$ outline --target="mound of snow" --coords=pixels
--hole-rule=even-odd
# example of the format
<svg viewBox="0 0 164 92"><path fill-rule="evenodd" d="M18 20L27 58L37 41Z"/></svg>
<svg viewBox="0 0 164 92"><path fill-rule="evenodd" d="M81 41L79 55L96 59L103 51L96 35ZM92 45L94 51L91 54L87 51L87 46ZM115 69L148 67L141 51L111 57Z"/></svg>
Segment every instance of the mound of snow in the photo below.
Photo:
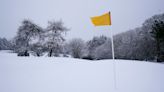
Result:
<svg viewBox="0 0 164 92"><path fill-rule="evenodd" d="M0 54L0 92L164 92L164 65L155 63L143 62L138 62L123 60L114 60L116 61L110 60L91 61L76 59L69 58L45 57L17 57L17 55L13 53L6 53L5 51L1 51ZM116 67L116 77L114 78L114 63ZM116 78L116 89L114 83Z"/></svg>

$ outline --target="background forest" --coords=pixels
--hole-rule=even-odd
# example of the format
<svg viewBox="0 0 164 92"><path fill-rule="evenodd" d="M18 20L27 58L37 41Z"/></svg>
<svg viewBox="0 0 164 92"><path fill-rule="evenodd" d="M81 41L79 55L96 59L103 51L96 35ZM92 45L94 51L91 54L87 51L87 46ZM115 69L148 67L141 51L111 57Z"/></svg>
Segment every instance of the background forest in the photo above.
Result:
<svg viewBox="0 0 164 92"><path fill-rule="evenodd" d="M92 39L88 41L84 41L83 39L79 38L75 38L71 40L64 39L67 32L71 31L72 30L66 27L65 27L63 22L61 21L50 21L49 20L47 28L43 28L29 20L25 19L18 28L17 35L12 39L8 40L5 38L0 38L0 50L11 50L15 53L18 53L18 56L29 56L31 55L39 57L42 56L54 57L52 56L61 57L71 57L85 59L93 60L110 59L112 58L111 45L111 41L110 37L103 36L95 37ZM155 62L160 62L164 61L164 14L153 15L150 19L145 20L141 26L119 34L115 35L114 36L114 43L115 59L139 60Z"/></svg>

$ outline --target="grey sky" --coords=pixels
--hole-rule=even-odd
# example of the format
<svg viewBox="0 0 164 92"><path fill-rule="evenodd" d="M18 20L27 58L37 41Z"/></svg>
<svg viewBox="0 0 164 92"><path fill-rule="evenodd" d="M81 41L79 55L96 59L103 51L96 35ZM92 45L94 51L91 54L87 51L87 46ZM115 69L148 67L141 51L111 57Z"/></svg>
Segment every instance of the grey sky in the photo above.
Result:
<svg viewBox="0 0 164 92"><path fill-rule="evenodd" d="M109 31L111 31L115 34L132 29L141 25L144 21L146 19L156 14L164 13L164 0L0 0L0 12L1 10L0 19L0 37L5 37L10 39L11 38L15 36L17 31L18 27L23 19L30 19L35 23L45 28L47 25L47 21L52 20L58 20L62 19L62 20L68 28L71 28L67 35L67 38L72 39L70 38L75 38L79 37L86 40L90 39L94 36L104 35L109 36L110 36L111 32ZM94 27L90 20L90 17L100 15L107 12L111 11L112 22L112 26L110 27Z"/></svg>

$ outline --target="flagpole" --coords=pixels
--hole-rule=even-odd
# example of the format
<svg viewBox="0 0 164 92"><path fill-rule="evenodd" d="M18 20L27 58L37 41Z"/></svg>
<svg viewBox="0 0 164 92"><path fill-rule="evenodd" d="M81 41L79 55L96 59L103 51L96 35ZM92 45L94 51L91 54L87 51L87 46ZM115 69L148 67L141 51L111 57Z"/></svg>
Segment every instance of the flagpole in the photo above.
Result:
<svg viewBox="0 0 164 92"><path fill-rule="evenodd" d="M104 14L100 16L91 17L92 23L96 26L102 26L106 25L111 26L111 17L110 10L109 12ZM116 90L117 88L116 82L117 84L116 79L116 66L115 57L114 48L113 35L112 31L110 31L111 33L111 38L112 52L113 68L114 78L114 86Z"/></svg>
<svg viewBox="0 0 164 92"><path fill-rule="evenodd" d="M110 31L111 33L111 38L112 50L112 54L113 66L114 79L114 85L115 89L117 89L117 85L116 76L116 65L115 58L114 47L113 34L112 30Z"/></svg>
<svg viewBox="0 0 164 92"><path fill-rule="evenodd" d="M114 48L113 35L112 30L111 33L111 38L112 50L112 58L114 61L115 57Z"/></svg>

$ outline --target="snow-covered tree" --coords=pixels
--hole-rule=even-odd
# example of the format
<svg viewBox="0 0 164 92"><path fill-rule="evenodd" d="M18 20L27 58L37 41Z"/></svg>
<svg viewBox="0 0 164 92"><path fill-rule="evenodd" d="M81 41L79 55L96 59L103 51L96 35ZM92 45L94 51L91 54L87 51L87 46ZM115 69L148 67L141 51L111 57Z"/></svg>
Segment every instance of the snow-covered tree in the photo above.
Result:
<svg viewBox="0 0 164 92"><path fill-rule="evenodd" d="M161 51L161 43L163 43L164 41L164 21L159 20L155 20L153 26L152 25L152 30L151 34L152 32L152 36L156 41L156 46L157 58L157 62L161 62L160 58L161 59L162 58Z"/></svg>
<svg viewBox="0 0 164 92"><path fill-rule="evenodd" d="M112 57L112 52L111 45L111 41L109 38L105 43L95 49L95 58L99 60L100 59L111 59Z"/></svg>
<svg viewBox="0 0 164 92"><path fill-rule="evenodd" d="M142 31L147 33L147 37L148 35L150 39L148 39L149 41L151 39L153 42L151 43L155 46L153 47L157 49L156 50L154 49L155 54L153 55L156 56L157 59L160 57L163 61L164 59L161 58L164 57L164 42L160 41L160 45L155 36L156 32L158 35L157 29L158 30L162 30L160 29L163 27L157 28L158 22L164 22L164 14L157 14L159 15L155 15L150 18L149 18L143 23L143 27L142 25L144 31ZM162 35L163 34L162 31L160 31L159 35ZM161 50L159 50L160 47ZM155 30L156 28L157 30ZM162 37L164 37L163 35ZM161 24L160 25L161 27Z"/></svg>
<svg viewBox="0 0 164 92"><path fill-rule="evenodd" d="M33 53L34 56L38 56L38 57L43 55L44 49L43 50L43 45L39 42L37 43L35 43L31 45L31 49L30 49Z"/></svg>
<svg viewBox="0 0 164 92"><path fill-rule="evenodd" d="M23 53L28 53L28 52L30 49L30 44L31 46L30 42L32 42L32 39L37 37L40 36L40 35L42 32L43 31L42 28L32 22L33 21L28 20L24 19L26 20L23 20L21 25L18 29L18 31L16 37L15 36L14 41L15 47L14 45L16 52L21 52L21 53L25 52Z"/></svg>
<svg viewBox="0 0 164 92"><path fill-rule="evenodd" d="M101 37L95 37L91 40L87 42L88 56L88 58L93 59L95 59L95 49L105 43L107 39L107 37L103 36L99 36Z"/></svg>
<svg viewBox="0 0 164 92"><path fill-rule="evenodd" d="M62 21L49 21L48 24L48 26L45 33L45 39L44 37L45 43L45 45L49 51L48 57L49 55L49 57L54 56L58 56L62 49L63 43L65 40L63 35L68 31L68 30L69 29L64 26Z"/></svg>
<svg viewBox="0 0 164 92"><path fill-rule="evenodd" d="M83 40L79 38L75 38L70 41L68 47L69 45L70 54L75 58L82 58L84 54L84 52L85 44Z"/></svg>
<svg viewBox="0 0 164 92"><path fill-rule="evenodd" d="M117 58L124 59L141 60L152 60L154 56L154 47L153 42L150 36L147 35L141 27L137 28L136 28L132 30L119 34L115 36L114 37L115 57Z"/></svg>
<svg viewBox="0 0 164 92"><path fill-rule="evenodd" d="M11 41L9 41L5 38L0 38L0 50L8 50L12 49L12 44L9 42Z"/></svg>

